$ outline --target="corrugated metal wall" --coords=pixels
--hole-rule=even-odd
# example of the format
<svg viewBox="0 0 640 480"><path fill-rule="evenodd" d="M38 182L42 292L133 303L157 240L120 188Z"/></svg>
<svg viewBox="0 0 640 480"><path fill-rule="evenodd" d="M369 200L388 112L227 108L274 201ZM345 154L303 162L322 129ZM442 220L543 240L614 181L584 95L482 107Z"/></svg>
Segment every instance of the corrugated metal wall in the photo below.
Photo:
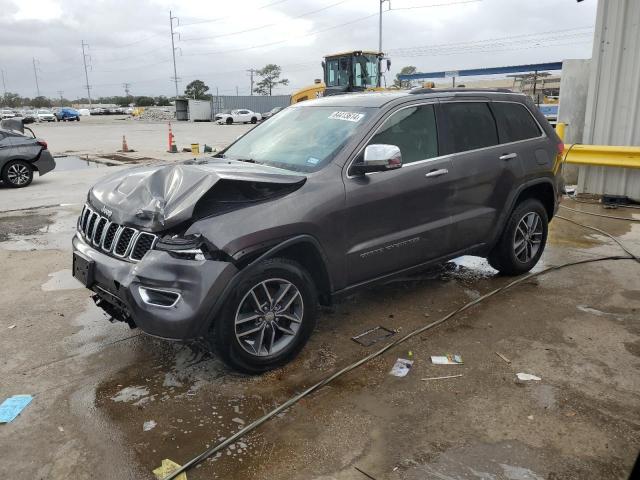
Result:
<svg viewBox="0 0 640 480"><path fill-rule="evenodd" d="M585 120L583 143L592 144L640 146L640 0L600 0L598 5L596 25ZM580 167L578 183L579 191L587 193L626 195L640 201L640 170L598 167Z"/></svg>
<svg viewBox="0 0 640 480"><path fill-rule="evenodd" d="M238 109L243 108L260 113L264 113L276 107L285 107L290 105L290 96L286 95L262 96L255 95L253 96L223 96L213 97L213 105L214 115L222 110L231 109Z"/></svg>

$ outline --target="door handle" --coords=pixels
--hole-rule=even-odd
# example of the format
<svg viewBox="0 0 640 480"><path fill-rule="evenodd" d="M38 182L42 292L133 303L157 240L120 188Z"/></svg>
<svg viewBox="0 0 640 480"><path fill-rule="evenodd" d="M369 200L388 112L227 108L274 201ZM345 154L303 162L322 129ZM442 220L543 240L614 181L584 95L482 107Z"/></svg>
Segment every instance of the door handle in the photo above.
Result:
<svg viewBox="0 0 640 480"><path fill-rule="evenodd" d="M501 155L499 158L501 160L507 161L512 159L517 158L517 153L513 152L515 153L510 153Z"/></svg>
<svg viewBox="0 0 640 480"><path fill-rule="evenodd" d="M448 174L449 173L448 169L440 169L436 170L433 170L425 174L425 177L432 178L432 177L436 177Z"/></svg>

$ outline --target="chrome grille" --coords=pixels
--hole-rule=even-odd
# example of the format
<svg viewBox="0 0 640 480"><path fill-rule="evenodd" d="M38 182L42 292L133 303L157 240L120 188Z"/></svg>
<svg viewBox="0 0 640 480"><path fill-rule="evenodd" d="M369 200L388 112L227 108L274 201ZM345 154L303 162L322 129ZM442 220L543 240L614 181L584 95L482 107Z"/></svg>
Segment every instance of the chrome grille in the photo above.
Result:
<svg viewBox="0 0 640 480"><path fill-rule="evenodd" d="M117 257L137 261L141 260L148 251L152 249L157 240L157 236L153 234L110 222L106 217L102 216L85 205L78 221L78 231L87 242L100 250Z"/></svg>

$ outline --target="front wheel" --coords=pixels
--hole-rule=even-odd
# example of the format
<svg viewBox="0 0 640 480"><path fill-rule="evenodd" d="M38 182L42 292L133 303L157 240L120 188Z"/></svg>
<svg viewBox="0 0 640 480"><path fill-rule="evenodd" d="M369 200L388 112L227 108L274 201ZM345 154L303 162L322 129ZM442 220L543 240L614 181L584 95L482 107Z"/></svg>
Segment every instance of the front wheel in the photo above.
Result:
<svg viewBox="0 0 640 480"><path fill-rule="evenodd" d="M519 275L529 271L537 264L545 248L548 232L548 219L546 210L539 200L531 198L519 203L510 216L498 242L488 257L490 265L504 275Z"/></svg>
<svg viewBox="0 0 640 480"><path fill-rule="evenodd" d="M305 269L296 262L281 257L261 262L253 270L238 286L227 300L219 316L214 321L211 343L215 350L230 367L246 373L257 374L282 366L292 360L301 350L308 340L316 325L317 307L317 292L312 279Z"/></svg>
<svg viewBox="0 0 640 480"><path fill-rule="evenodd" d="M2 172L2 179L7 186L14 188L20 188L28 186L33 181L33 171L30 164L22 160L15 160L7 163Z"/></svg>
<svg viewBox="0 0 640 480"><path fill-rule="evenodd" d="M226 124L229 125L233 124L233 119L229 118L226 119Z"/></svg>
<svg viewBox="0 0 640 480"><path fill-rule="evenodd" d="M251 119L251 123L254 124L258 123L257 122L257 118L256 117L252 117Z"/></svg>

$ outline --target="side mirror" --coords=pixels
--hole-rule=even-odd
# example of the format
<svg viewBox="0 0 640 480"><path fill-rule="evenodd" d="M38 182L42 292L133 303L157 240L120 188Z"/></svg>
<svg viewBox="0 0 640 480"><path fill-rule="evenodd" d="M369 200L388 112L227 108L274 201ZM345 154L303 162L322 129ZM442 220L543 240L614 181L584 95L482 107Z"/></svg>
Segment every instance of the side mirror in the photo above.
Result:
<svg viewBox="0 0 640 480"><path fill-rule="evenodd" d="M363 174L371 172L381 172L396 169L402 167L402 158L400 149L396 145L378 144L372 144L365 148L363 161L353 165L352 169L357 174Z"/></svg>

